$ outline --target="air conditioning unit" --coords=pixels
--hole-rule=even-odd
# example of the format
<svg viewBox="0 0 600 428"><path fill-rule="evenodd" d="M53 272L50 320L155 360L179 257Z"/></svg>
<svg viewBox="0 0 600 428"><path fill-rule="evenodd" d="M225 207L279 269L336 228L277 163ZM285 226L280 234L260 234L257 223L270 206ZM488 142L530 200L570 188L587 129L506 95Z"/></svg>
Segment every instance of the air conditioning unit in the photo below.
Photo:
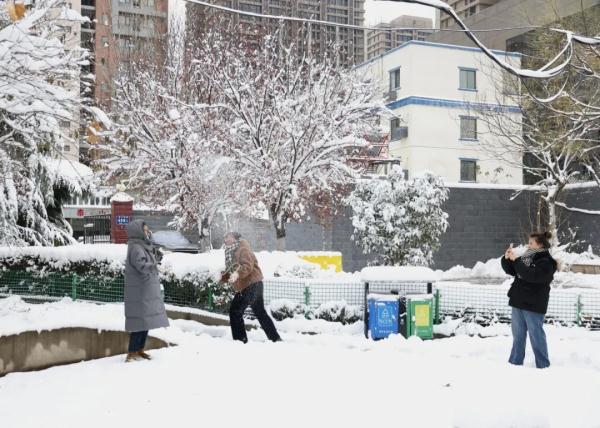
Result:
<svg viewBox="0 0 600 428"><path fill-rule="evenodd" d="M397 91L395 90L393 90L386 93L385 97L388 102L392 102L397 100Z"/></svg>

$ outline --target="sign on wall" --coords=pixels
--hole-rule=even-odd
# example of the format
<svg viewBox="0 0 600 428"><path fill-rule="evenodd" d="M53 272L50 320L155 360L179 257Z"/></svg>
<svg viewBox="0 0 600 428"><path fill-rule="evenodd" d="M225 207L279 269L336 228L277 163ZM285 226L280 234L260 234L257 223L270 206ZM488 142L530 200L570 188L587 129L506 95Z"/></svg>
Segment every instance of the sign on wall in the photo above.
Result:
<svg viewBox="0 0 600 428"><path fill-rule="evenodd" d="M119 225L125 225L129 223L130 223L131 216L121 215L117 215L116 218L116 224Z"/></svg>

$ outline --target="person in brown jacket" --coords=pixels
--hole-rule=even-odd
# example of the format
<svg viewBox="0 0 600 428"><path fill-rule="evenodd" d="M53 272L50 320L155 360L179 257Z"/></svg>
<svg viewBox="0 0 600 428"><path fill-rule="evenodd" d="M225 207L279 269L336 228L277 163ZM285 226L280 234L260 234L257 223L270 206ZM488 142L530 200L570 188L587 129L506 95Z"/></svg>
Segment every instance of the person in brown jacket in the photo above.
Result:
<svg viewBox="0 0 600 428"><path fill-rule="evenodd" d="M274 342L282 341L272 320L264 307L263 288L263 275L256 258L248 242L242 239L240 233L230 232L224 236L226 269L221 276L221 283L230 283L235 291L235 296L230 306L229 315L233 339L247 343L247 336L243 316L246 309L249 305L257 318L268 339Z"/></svg>

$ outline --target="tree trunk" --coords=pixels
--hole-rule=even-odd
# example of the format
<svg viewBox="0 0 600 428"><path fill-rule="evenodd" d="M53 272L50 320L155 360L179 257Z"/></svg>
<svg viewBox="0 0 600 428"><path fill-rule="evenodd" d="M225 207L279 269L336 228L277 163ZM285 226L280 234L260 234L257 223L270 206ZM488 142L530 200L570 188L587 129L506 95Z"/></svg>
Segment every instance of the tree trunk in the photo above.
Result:
<svg viewBox="0 0 600 428"><path fill-rule="evenodd" d="M328 218L321 222L322 230L322 251L332 251L333 247L333 234L332 232L333 228L333 221L332 217L328 217Z"/></svg>
<svg viewBox="0 0 600 428"><path fill-rule="evenodd" d="M199 238L200 238L199 242L200 252L204 252L212 250L212 243L210 227L210 222L208 217L203 217L199 224Z"/></svg>
<svg viewBox="0 0 600 428"><path fill-rule="evenodd" d="M285 226L287 218L284 213L278 212L276 208L273 205L271 208L271 215L273 222L276 234L276 249L279 251L286 251L286 233Z"/></svg>
<svg viewBox="0 0 600 428"><path fill-rule="evenodd" d="M547 229L552 235L550 242L553 247L557 246L559 245L558 230L558 220L556 210L556 203L561 192L564 186L553 186L548 189L547 195L545 199L547 203L548 213L548 225Z"/></svg>

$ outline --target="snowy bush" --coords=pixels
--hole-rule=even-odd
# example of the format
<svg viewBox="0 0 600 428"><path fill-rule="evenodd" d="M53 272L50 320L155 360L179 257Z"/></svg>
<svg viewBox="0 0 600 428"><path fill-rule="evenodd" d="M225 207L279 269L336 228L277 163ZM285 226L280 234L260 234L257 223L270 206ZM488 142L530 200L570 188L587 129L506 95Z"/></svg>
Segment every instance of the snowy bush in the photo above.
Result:
<svg viewBox="0 0 600 428"><path fill-rule="evenodd" d="M344 301L334 301L321 304L314 313L314 318L334 322L339 322L343 324L349 324L357 322L362 319L362 309L356 306L349 305Z"/></svg>
<svg viewBox="0 0 600 428"><path fill-rule="evenodd" d="M287 299L275 299L270 302L269 307L270 312L274 319L278 321L288 318L293 318L297 316L304 317L308 311L308 308L302 303Z"/></svg>
<svg viewBox="0 0 600 428"><path fill-rule="evenodd" d="M353 212L352 217L354 232L352 239L362 247L364 252L381 255L378 262L387 265L407 265L428 266L433 263L433 252L439 248L440 237L447 230L447 215L442 209L443 203L447 200L448 191L440 178L428 173L405 181L402 169L398 166L384 179L374 179L361 181L347 200Z"/></svg>
<svg viewBox="0 0 600 428"><path fill-rule="evenodd" d="M28 247L21 251L15 249L12 253L5 248L0 248L0 283L4 276L8 289L4 292L10 292L12 286L22 287L23 273L29 275L28 288L34 294L39 290L50 295L56 294L47 287L60 287L76 275L79 285L93 287L97 285L95 293L99 296L109 294L117 296L122 293L122 279L124 275L124 254L121 250L126 250L126 246L108 245L96 253L87 246L71 246L47 249ZM233 290L228 286L218 284L209 269L197 269L181 275L171 267L160 267L161 282L165 291L165 299L167 303L181 304L204 307L209 306L218 311L224 311L233 297ZM64 281L52 282L42 280L48 277L57 275L63 277ZM65 257L78 250L83 253L82 257ZM110 248L115 254L104 254ZM20 278L16 283L13 278Z"/></svg>
<svg viewBox="0 0 600 428"><path fill-rule="evenodd" d="M290 265L279 265L276 269L274 273L274 277L299 278L313 278L317 277L320 269L318 265L311 263L305 263Z"/></svg>
<svg viewBox="0 0 600 428"><path fill-rule="evenodd" d="M302 303L287 299L275 299L270 302L269 307L270 312L274 319L281 321L288 318L303 317L311 319L320 319L332 322L339 322L343 324L349 324L361 321L363 313L360 307L350 305L343 301L335 301L323 303L314 311Z"/></svg>

